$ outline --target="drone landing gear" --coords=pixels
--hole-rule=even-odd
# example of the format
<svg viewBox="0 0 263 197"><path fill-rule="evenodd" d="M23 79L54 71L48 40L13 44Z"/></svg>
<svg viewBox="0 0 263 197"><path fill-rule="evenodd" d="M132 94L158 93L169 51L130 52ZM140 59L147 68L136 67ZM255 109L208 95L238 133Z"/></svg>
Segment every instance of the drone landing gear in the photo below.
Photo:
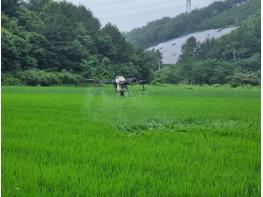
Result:
<svg viewBox="0 0 263 197"><path fill-rule="evenodd" d="M118 92L120 92L120 96L124 97L125 96L125 92L127 92L129 96L131 96L129 90L127 86L126 88L120 91Z"/></svg>
<svg viewBox="0 0 263 197"><path fill-rule="evenodd" d="M142 84L142 91L145 91L146 90L144 84Z"/></svg>
<svg viewBox="0 0 263 197"><path fill-rule="evenodd" d="M127 91L129 96L131 96L127 85L126 87L126 91Z"/></svg>
<svg viewBox="0 0 263 197"><path fill-rule="evenodd" d="M125 92L127 92L129 96L131 96L128 88L128 84L124 83L126 84L122 83L124 84L117 84L115 82L114 86L115 94L118 93L119 93L121 97L124 97L125 96ZM119 85L119 87L117 86Z"/></svg>

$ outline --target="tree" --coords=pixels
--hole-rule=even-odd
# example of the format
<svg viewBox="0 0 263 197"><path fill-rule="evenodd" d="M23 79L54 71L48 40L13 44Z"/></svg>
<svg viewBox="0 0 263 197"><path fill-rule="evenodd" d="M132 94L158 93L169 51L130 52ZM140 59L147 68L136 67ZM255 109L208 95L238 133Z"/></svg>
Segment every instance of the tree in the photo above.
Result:
<svg viewBox="0 0 263 197"><path fill-rule="evenodd" d="M19 0L2 0L1 3L2 12L6 15L9 16L16 16L16 12L19 4Z"/></svg>
<svg viewBox="0 0 263 197"><path fill-rule="evenodd" d="M179 62L186 62L191 61L195 59L199 56L199 50L200 44L196 39L196 38L192 36L193 37L188 38L186 42L182 47L182 53L179 58Z"/></svg>
<svg viewBox="0 0 263 197"><path fill-rule="evenodd" d="M124 36L121 34L117 27L109 23L102 28L102 36L103 34L105 39L105 36L108 42L107 44L109 45L113 45L115 47L115 51L112 53L110 55L111 60L116 63L117 62L124 62L128 60L129 47L128 43L126 43Z"/></svg>
<svg viewBox="0 0 263 197"><path fill-rule="evenodd" d="M34 12L38 13L42 10L44 6L51 2L51 0L29 0L27 4L27 7L31 10L36 11Z"/></svg>

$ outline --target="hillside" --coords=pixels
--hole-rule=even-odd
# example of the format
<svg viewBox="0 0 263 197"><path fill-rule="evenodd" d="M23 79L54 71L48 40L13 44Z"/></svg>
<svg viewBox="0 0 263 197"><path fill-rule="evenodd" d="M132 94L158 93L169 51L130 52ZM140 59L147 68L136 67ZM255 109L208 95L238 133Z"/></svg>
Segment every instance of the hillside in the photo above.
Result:
<svg viewBox="0 0 263 197"><path fill-rule="evenodd" d="M163 82L167 82L178 83L183 82L194 84L216 84L214 83L222 84L229 83L234 86L246 84L250 84L259 85L261 76L260 72L261 64L261 27L260 10L259 10L247 18L241 25L241 26L234 31L218 39L209 39L202 43L201 43L194 37L190 37L182 47L182 54L180 55L178 63L174 65L167 65L164 69L157 73L157 79Z"/></svg>
<svg viewBox="0 0 263 197"><path fill-rule="evenodd" d="M173 18L167 17L148 23L145 27L137 28L125 34L126 40L135 45L139 47L146 48L153 46L159 43L163 42L194 32L198 31L211 29L216 28L222 28L230 26L238 26L253 13L260 9L260 1L256 0L247 1L245 0L229 0L225 1L215 2L209 6L205 8L194 10L188 14L181 14Z"/></svg>
<svg viewBox="0 0 263 197"><path fill-rule="evenodd" d="M166 42L160 43L158 45L148 48L148 50L153 50L157 51L158 49L161 54L162 58L162 63L165 64L176 64L179 58L182 53L182 47L187 40L191 37L195 37L198 42L202 43L206 41L208 39L215 39L220 38L220 37L230 33L239 27L228 27L230 28L218 29L213 29L192 33L188 34L184 36L170 40Z"/></svg>
<svg viewBox="0 0 263 197"><path fill-rule="evenodd" d="M2 3L2 29L1 36L2 40L1 44L2 50L2 83L6 85L41 85L64 84L78 84L83 82L84 78L107 79L111 79L115 76L121 74L127 77L135 77L139 79L150 79L153 71L157 68L158 60L153 52L147 52L136 48L129 44L116 26L109 24L102 26L99 20L94 16L92 12L83 6L76 6L65 1L57 2L50 0L30 0L26 3L18 0L4 0Z"/></svg>

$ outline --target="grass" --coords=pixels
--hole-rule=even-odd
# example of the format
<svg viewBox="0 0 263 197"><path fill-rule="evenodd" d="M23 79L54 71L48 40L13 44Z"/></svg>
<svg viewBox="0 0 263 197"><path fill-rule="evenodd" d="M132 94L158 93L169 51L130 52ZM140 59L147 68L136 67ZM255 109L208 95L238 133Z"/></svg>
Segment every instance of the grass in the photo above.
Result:
<svg viewBox="0 0 263 197"><path fill-rule="evenodd" d="M185 196L260 196L260 88L201 87L195 86L191 89L181 86L167 86L162 87L156 86L148 86L145 92L140 91L138 86L131 86L132 97L122 98L113 94L112 87L108 86L101 88L49 87L2 87L2 196L9 196Z"/></svg>

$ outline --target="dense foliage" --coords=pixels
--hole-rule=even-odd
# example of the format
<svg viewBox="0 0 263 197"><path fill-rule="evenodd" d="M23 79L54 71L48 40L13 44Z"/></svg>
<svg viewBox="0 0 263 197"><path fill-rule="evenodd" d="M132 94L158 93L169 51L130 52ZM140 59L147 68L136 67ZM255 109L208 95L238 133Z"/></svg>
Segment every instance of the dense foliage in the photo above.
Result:
<svg viewBox="0 0 263 197"><path fill-rule="evenodd" d="M168 65L161 71L156 74L157 78L156 80L160 82L164 82L177 83L182 82L194 84L220 84L229 83L234 86L238 85L247 84L260 85L261 49L261 34L260 29L261 23L260 16L260 12L256 12L255 14L250 16L247 20L245 20L239 28L231 33L215 40L207 40L203 43L199 43L193 36L189 38L182 48L182 54L180 57L179 62L175 65Z"/></svg>
<svg viewBox="0 0 263 197"><path fill-rule="evenodd" d="M57 2L50 0L32 0L25 2L17 0L4 0L2 3L2 31L1 36L2 40L1 44L2 50L2 79L4 84L46 85L68 83L79 83L83 81L83 78L112 78L117 75L122 74L128 77L135 77L150 80L152 76L152 72L158 67L158 56L153 52L146 52L141 49L135 48L127 42L116 26L109 24L102 27L98 19L94 17L91 11L82 6L76 6L65 1Z"/></svg>
<svg viewBox="0 0 263 197"><path fill-rule="evenodd" d="M179 37L188 33L203 30L215 28L221 28L226 27L230 25L238 26L250 15L260 8L260 0L252 0L248 1L244 0L227 0L225 1L220 1L212 3L210 6L200 9L194 10L188 14L184 13L172 18L168 17L163 18L149 23L145 26L140 28L135 29L125 34L127 41L132 43L139 47L146 48L165 41Z"/></svg>

